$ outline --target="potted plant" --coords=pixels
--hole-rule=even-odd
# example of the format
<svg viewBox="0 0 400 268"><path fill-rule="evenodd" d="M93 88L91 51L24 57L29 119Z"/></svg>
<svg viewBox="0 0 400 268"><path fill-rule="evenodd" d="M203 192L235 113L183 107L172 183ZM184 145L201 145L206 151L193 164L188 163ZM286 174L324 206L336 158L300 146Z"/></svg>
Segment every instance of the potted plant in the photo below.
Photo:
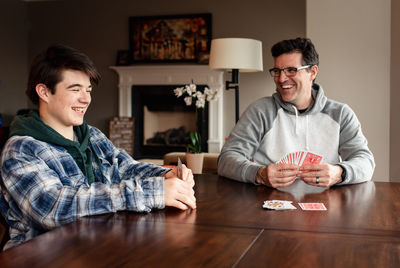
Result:
<svg viewBox="0 0 400 268"><path fill-rule="evenodd" d="M183 97L185 102L187 106L194 105L196 106L196 122L198 122L198 117L200 112L204 112L204 108L207 101L211 101L217 98L218 91L207 87L204 88L204 91L199 90L196 85L192 83L183 87L179 87L174 89L174 93L178 98ZM202 172L203 159L204 155L201 148L201 137L198 128L195 132L190 132L189 137L189 142L187 145L187 149L186 158L187 166L191 169L194 174L198 174Z"/></svg>
<svg viewBox="0 0 400 268"><path fill-rule="evenodd" d="M194 131L196 132L190 132L189 136L190 140L190 142L187 146L189 151L193 153L197 154L201 153L201 137L199 133L200 132Z"/></svg>

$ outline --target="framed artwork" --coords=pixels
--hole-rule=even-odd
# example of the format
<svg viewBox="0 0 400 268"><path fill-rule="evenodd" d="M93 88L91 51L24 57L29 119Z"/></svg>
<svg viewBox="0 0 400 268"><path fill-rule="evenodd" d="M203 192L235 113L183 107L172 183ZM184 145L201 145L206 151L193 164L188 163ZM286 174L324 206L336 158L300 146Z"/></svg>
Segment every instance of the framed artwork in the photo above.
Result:
<svg viewBox="0 0 400 268"><path fill-rule="evenodd" d="M175 15L163 16L156 16L134 17L129 17L130 45L130 50L132 63L149 63L172 62L195 62L204 64L208 63L211 39L211 13L204 14Z"/></svg>
<svg viewBox="0 0 400 268"><path fill-rule="evenodd" d="M116 65L119 66L130 65L131 61L130 52L129 50L118 50L117 52L117 56Z"/></svg>

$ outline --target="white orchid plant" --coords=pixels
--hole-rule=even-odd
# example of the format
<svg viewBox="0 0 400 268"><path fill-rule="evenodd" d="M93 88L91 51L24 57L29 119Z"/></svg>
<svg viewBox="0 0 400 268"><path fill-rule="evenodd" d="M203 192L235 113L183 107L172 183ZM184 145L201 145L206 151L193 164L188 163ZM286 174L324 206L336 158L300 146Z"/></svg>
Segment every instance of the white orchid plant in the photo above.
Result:
<svg viewBox="0 0 400 268"><path fill-rule="evenodd" d="M177 98L183 97L184 101L187 106L192 106L190 105L195 104L196 108L196 123L197 121L198 110L204 108L207 101L211 101L217 99L218 95L218 89L211 89L207 87L204 88L204 91L199 90L196 85L196 84L193 83L174 89L174 93ZM189 135L190 139L190 143L188 145L188 150L194 153L201 153L201 138L198 130L195 132L191 132Z"/></svg>

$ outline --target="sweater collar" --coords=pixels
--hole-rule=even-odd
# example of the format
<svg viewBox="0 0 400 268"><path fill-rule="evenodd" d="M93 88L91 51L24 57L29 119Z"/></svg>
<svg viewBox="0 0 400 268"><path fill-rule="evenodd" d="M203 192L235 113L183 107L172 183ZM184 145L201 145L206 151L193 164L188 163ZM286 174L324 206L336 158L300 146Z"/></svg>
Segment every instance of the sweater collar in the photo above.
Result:
<svg viewBox="0 0 400 268"><path fill-rule="evenodd" d="M10 136L30 136L38 140L57 145L64 147L78 147L84 150L87 148L89 140L89 134L88 127L86 122L79 126L74 126L74 132L78 140L79 141L72 141L64 137L52 128L44 123L41 119L37 110L31 110L28 114L24 115L20 115L16 116L11 124L10 129Z"/></svg>
<svg viewBox="0 0 400 268"><path fill-rule="evenodd" d="M320 112L322 110L326 103L327 99L322 88L323 87L316 83L315 82L312 86L312 96L314 100L311 104L302 115L308 114L312 114ZM292 103L283 101L280 94L277 92L273 94L274 101L287 112L291 114L295 114L295 110L293 109L293 105Z"/></svg>
<svg viewBox="0 0 400 268"><path fill-rule="evenodd" d="M79 126L74 126L74 132L78 140L79 141L72 141L67 139L42 121L37 110L31 110L28 114L16 116L10 126L10 136L29 136L44 142L65 148L75 161L88 180L89 184L95 180L92 164L92 152L90 144L90 132L86 122Z"/></svg>

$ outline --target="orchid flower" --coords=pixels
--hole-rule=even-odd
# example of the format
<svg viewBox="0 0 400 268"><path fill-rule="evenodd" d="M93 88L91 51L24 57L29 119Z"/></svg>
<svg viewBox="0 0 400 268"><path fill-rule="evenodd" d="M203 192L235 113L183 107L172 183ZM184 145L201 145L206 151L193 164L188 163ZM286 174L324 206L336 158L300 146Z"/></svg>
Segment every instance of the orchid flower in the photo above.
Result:
<svg viewBox="0 0 400 268"><path fill-rule="evenodd" d="M196 100L196 107L199 108L204 108L205 104L205 100L204 98L200 98Z"/></svg>
<svg viewBox="0 0 400 268"><path fill-rule="evenodd" d="M196 123L198 119L197 117L199 111L205 107L206 102L216 99L218 95L218 90L205 87L203 93L201 90L197 90L197 86L193 83L174 89L174 93L177 98L184 96L184 101L187 106L191 106L194 103L196 107ZM189 150L197 153L201 153L201 140L199 132L195 131L190 133L191 142L188 146ZM201 111L204 113L204 110Z"/></svg>
<svg viewBox="0 0 400 268"><path fill-rule="evenodd" d="M185 97L184 100L187 106L190 106L192 103L192 97L188 96L189 97Z"/></svg>
<svg viewBox="0 0 400 268"><path fill-rule="evenodd" d="M184 91L184 88L183 87L179 87L175 89L174 90L175 96L178 97L182 96Z"/></svg>

